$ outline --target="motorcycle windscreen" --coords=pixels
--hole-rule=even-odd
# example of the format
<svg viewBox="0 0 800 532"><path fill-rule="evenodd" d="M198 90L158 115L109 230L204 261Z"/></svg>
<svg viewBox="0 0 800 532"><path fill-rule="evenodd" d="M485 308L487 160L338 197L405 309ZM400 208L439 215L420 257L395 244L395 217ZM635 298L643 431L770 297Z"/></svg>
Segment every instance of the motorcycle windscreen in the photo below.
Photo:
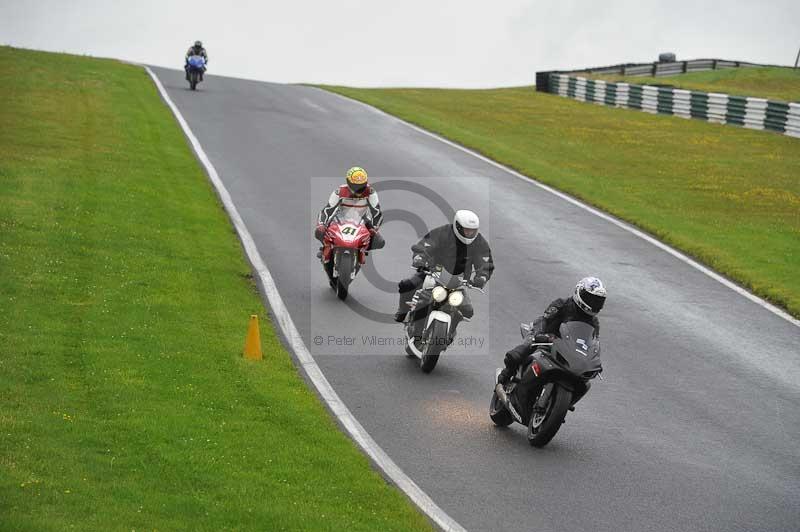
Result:
<svg viewBox="0 0 800 532"><path fill-rule="evenodd" d="M601 368L600 353L600 340L594 337L595 328L590 324L579 321L571 321L560 324L560 337L555 339L554 347L567 363L570 371L577 375L597 371Z"/></svg>
<svg viewBox="0 0 800 532"><path fill-rule="evenodd" d="M367 213L367 207L354 207L340 206L337 210L333 218L340 223L352 223L357 225L361 224Z"/></svg>
<svg viewBox="0 0 800 532"><path fill-rule="evenodd" d="M205 61L203 57L198 55L194 55L189 57L189 64L194 67L200 67L204 66Z"/></svg>

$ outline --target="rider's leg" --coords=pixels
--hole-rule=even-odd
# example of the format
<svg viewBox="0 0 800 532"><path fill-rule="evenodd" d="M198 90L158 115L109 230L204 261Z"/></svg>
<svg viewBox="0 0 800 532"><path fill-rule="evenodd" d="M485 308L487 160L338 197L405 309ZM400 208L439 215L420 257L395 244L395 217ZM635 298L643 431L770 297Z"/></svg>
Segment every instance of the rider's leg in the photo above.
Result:
<svg viewBox="0 0 800 532"><path fill-rule="evenodd" d="M524 361L529 357L532 350L529 342L525 342L508 351L505 356L504 361L505 368L501 372L497 380L502 384L506 384L517 371Z"/></svg>
<svg viewBox="0 0 800 532"><path fill-rule="evenodd" d="M424 275L418 272L406 279L401 280L398 284L398 290L400 295L398 307L394 319L398 322L403 322L409 310L408 304L412 299L415 292L422 286L424 279Z"/></svg>
<svg viewBox="0 0 800 532"><path fill-rule="evenodd" d="M451 325L451 329L449 341L452 342L455 335L457 326L459 325L463 318L471 319L474 314L474 308L472 305L471 300L466 292L463 292L464 298L462 304L458 307L458 311L453 314Z"/></svg>
<svg viewBox="0 0 800 532"><path fill-rule="evenodd" d="M369 250L382 249L385 245L385 240L379 232L375 232L372 236L370 241Z"/></svg>
<svg viewBox="0 0 800 532"><path fill-rule="evenodd" d="M321 242L325 241L324 240L325 233L327 229L325 225L320 224L315 227L314 234L315 239L319 240Z"/></svg>

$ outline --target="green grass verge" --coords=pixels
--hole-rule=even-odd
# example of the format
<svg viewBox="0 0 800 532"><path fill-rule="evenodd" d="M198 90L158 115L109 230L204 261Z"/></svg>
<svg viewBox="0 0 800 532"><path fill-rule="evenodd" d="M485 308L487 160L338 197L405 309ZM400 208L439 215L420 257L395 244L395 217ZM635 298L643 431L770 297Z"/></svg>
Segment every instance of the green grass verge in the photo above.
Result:
<svg viewBox="0 0 800 532"><path fill-rule="evenodd" d="M587 75L587 77L609 81L639 84L671 85L678 88L710 92L724 93L741 96L759 97L776 100L800 102L800 70L786 67L744 67L689 73L666 77L605 75Z"/></svg>
<svg viewBox="0 0 800 532"><path fill-rule="evenodd" d="M316 396L308 390L270 326L233 229L174 120L143 69L115 62L0 47L0 298L0 530L268 530L423 530L431 526L400 492L386 484L350 440L341 433ZM249 314L261 314L264 361L255 363L240 358Z"/></svg>
<svg viewBox="0 0 800 532"><path fill-rule="evenodd" d="M400 89L363 89L340 87L323 87L370 104L444 136L637 225L800 317L800 180L800 140L774 134L588 104L524 88L482 90Z"/></svg>

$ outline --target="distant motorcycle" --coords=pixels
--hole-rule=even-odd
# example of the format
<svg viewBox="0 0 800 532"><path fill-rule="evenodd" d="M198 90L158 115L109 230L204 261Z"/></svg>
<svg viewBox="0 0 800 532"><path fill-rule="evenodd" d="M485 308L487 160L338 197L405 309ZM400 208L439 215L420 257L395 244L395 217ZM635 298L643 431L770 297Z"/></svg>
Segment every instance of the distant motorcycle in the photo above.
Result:
<svg viewBox="0 0 800 532"><path fill-rule="evenodd" d="M191 90L196 90L197 85L201 80L205 67L206 59L199 55L193 55L188 58L188 77Z"/></svg>
<svg viewBox="0 0 800 532"><path fill-rule="evenodd" d="M320 255L324 270L327 266L332 283L339 299L343 300L347 298L350 284L355 278L366 260L372 236L370 229L372 225L365 208L355 207L340 207L336 212L327 228L323 241L323 248Z"/></svg>
<svg viewBox="0 0 800 532"><path fill-rule="evenodd" d="M560 328L560 337L554 337L552 343L533 343L537 349L521 367L519 373L505 386L496 381L501 369L496 370L495 387L489 410L490 417L497 426L507 426L515 422L528 426L527 437L531 446L542 447L551 441L564 421L568 411L574 410L574 406L586 393L590 387L589 380L601 375L600 342L594 335L594 326L583 322L573 321L563 323ZM521 324L521 333L524 338L531 335L532 324Z"/></svg>
<svg viewBox="0 0 800 532"><path fill-rule="evenodd" d="M426 275L422 287L417 290L409 304L410 310L406 316L404 324L407 341L406 352L409 356L419 358L421 370L426 373L433 371L442 352L447 349L455 335L455 328L451 326L455 314L459 312L459 306L463 303L465 290L469 288L484 292L480 288L473 286L460 275L454 276L443 270L425 271ZM425 310L429 310L427 316L421 318L426 320L422 333L418 340L413 337L415 322L419 318L416 314Z"/></svg>

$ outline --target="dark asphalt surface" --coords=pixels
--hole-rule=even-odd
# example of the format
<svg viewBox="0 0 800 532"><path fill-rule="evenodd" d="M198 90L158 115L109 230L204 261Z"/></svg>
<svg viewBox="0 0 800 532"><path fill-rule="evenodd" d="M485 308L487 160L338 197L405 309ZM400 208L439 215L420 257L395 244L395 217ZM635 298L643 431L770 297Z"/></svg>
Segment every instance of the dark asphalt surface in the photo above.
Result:
<svg viewBox="0 0 800 532"><path fill-rule="evenodd" d="M255 240L309 349L343 401L383 449L449 514L469 530L635 531L800 531L800 329L657 248L614 225L482 161L363 106L317 89L209 76L198 92L192 94L179 71L153 68L216 167ZM451 347L432 375L422 374L395 343L402 328L337 300L324 279L311 234L315 215L348 166L363 165L379 188L387 219L384 229L388 247L373 254L375 268L386 283L360 275L350 291L359 304L378 313L393 313L397 294L382 286L410 273L410 246L417 236L409 218L431 227L447 222L430 191L440 194L453 208L471 208L480 215L498 267L485 295L473 294L477 318L460 326L459 337L475 343ZM606 381L598 381L549 446L539 451L528 446L522 426L497 430L486 415L494 377L505 350L519 342L518 322L532 320L553 298L566 296L577 279L591 273L604 279L610 298L601 318Z"/></svg>

